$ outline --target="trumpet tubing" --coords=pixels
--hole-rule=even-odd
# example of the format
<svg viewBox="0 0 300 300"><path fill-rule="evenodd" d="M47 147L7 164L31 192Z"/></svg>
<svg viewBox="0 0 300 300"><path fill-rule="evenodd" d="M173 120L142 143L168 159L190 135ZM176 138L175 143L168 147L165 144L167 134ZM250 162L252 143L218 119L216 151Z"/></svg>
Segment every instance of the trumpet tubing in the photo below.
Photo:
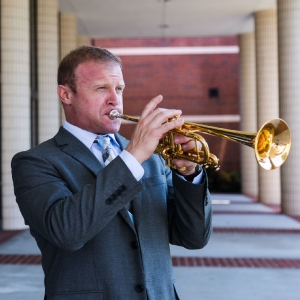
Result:
<svg viewBox="0 0 300 300"><path fill-rule="evenodd" d="M160 141L154 153L160 154L166 162L166 165L172 168L177 168L172 164L172 160L176 158L184 159L195 162L206 168L211 167L217 171L220 169L219 160L214 154L210 153L209 146L201 134L207 134L213 136L222 138L248 146L254 149L256 159L259 165L266 170L272 170L281 166L287 158L291 147L291 135L290 130L286 122L278 118L276 119L271 119L263 124L257 133L245 132L215 127L196 123L186 122L181 126L169 131L167 135ZM184 151L180 145L174 143L174 134L183 135L189 137L195 141L195 148L190 151ZM117 110L112 110L109 115L111 119L120 118L137 123L140 119L125 115L119 114ZM168 120L169 123L178 117L175 117ZM200 142L201 147L198 146Z"/></svg>

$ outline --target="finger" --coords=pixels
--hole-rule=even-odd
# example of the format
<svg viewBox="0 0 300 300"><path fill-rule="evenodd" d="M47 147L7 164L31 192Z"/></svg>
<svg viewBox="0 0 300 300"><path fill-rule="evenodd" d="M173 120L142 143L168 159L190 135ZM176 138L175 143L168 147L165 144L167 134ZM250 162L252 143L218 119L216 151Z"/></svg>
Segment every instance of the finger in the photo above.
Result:
<svg viewBox="0 0 300 300"><path fill-rule="evenodd" d="M165 122L170 118L181 115L183 111L179 110L171 109L157 108L157 106L163 99L162 95L159 95L155 97L149 102L148 102L141 114L138 124L139 125L143 127L146 126L152 126L150 127L154 128L157 126L159 126Z"/></svg>
<svg viewBox="0 0 300 300"><path fill-rule="evenodd" d="M160 132L161 136L166 133L173 129L177 128L178 127L182 126L182 125L184 121L181 119L174 119L173 121L167 122L162 123L161 125L157 127L157 130ZM173 116L175 115L171 114L170 116L168 112L169 117L167 117L167 119L172 117ZM159 119L158 123L160 123L162 119Z"/></svg>
<svg viewBox="0 0 300 300"><path fill-rule="evenodd" d="M176 115L180 115L182 113L181 110L168 109L156 108L153 112L142 120L140 118L139 124L138 124L140 128L144 128L148 131L152 131L153 129L153 136L160 139L169 131L173 129L182 125L183 124L183 120L179 119L175 119L169 122L168 123L168 119L172 118Z"/></svg>
<svg viewBox="0 0 300 300"><path fill-rule="evenodd" d="M183 149L184 150L186 151L191 150L197 148L199 151L202 147L202 146L201 142L198 141L188 137L181 135L177 135L173 137L176 144L181 144Z"/></svg>
<svg viewBox="0 0 300 300"><path fill-rule="evenodd" d="M143 118L149 115L157 106L163 99L163 96L161 95L159 95L155 97L149 102L148 102L143 111L142 110L141 118Z"/></svg>
<svg viewBox="0 0 300 300"><path fill-rule="evenodd" d="M179 118L179 117L182 113L182 111L177 109L171 109L159 108L155 108L148 116L148 121L151 120L151 122L154 122L160 125L166 122L170 119L174 118L175 119Z"/></svg>
<svg viewBox="0 0 300 300"><path fill-rule="evenodd" d="M155 124L155 122L151 122L151 126L148 126L145 130L149 138L149 139L153 139L156 140L157 143L171 130L182 125L184 120L178 119L175 120L171 122L167 122L162 124L159 123Z"/></svg>
<svg viewBox="0 0 300 300"><path fill-rule="evenodd" d="M192 150L196 148L196 145L194 140L190 140L186 142L187 143L182 144L182 149L186 151Z"/></svg>
<svg viewBox="0 0 300 300"><path fill-rule="evenodd" d="M179 168L184 167L188 168L193 167L195 167L196 163L183 159L179 158L176 158L172 160L172 164L176 165L175 166Z"/></svg>
<svg viewBox="0 0 300 300"><path fill-rule="evenodd" d="M139 120L138 125L144 127L152 126L152 128L154 124L152 123L154 119L159 113L161 111L166 109L161 108L157 108L157 105L162 101L163 97L160 95L159 95L155 97L148 103L147 104L143 110Z"/></svg>
<svg viewBox="0 0 300 300"><path fill-rule="evenodd" d="M191 138L183 135L177 134L175 135L174 136L174 142L177 144L184 144L190 142L188 141L192 141L192 138Z"/></svg>
<svg viewBox="0 0 300 300"><path fill-rule="evenodd" d="M177 170L178 171L183 175L189 175L194 173L195 171L196 163L193 163L193 162L181 159L173 159L172 162L173 165L176 166Z"/></svg>

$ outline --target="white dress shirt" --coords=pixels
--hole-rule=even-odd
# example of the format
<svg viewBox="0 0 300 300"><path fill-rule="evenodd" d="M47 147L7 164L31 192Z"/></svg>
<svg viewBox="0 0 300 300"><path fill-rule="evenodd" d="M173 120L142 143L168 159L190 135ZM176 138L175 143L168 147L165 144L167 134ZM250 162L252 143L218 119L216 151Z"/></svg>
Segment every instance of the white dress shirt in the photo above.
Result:
<svg viewBox="0 0 300 300"><path fill-rule="evenodd" d="M104 166L104 164L102 156L102 152L96 142L95 144L94 142L97 136L97 134L89 132L71 124L65 120L63 124L63 127L81 141L97 158ZM144 174L144 170L140 163L128 152L124 149L122 152L115 138L114 134L108 134L114 140L113 147L114 145L114 150L120 157L131 171L133 175L138 181L142 178Z"/></svg>

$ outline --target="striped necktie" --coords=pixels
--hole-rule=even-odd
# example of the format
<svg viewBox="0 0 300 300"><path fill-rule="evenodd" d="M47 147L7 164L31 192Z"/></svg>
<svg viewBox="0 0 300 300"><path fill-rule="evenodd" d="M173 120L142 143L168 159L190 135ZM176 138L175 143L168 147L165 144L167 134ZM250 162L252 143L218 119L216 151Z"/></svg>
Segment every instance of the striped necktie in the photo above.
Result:
<svg viewBox="0 0 300 300"><path fill-rule="evenodd" d="M102 156L104 164L107 166L116 156L116 155L113 149L113 145L111 143L110 138L111 140L110 136L106 135L102 135L104 136L97 136L95 141L98 143L99 147L102 152Z"/></svg>

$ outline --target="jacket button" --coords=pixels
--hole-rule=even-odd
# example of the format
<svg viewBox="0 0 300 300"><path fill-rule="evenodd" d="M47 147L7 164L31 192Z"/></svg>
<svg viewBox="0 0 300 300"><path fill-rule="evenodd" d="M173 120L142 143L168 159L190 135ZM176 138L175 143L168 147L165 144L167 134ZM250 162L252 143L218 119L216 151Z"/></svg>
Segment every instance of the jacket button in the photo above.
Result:
<svg viewBox="0 0 300 300"><path fill-rule="evenodd" d="M120 191L125 191L126 190L126 186L125 185L121 185L119 188Z"/></svg>
<svg viewBox="0 0 300 300"><path fill-rule="evenodd" d="M110 197L113 201L114 200L118 197L117 196L114 192L113 195L112 193Z"/></svg>
<svg viewBox="0 0 300 300"><path fill-rule="evenodd" d="M137 249L138 247L138 243L136 241L132 241L134 242L131 242L131 245L132 249Z"/></svg>
<svg viewBox="0 0 300 300"><path fill-rule="evenodd" d="M135 291L138 293L142 293L144 290L144 286L140 284L139 284L135 286Z"/></svg>
<svg viewBox="0 0 300 300"><path fill-rule="evenodd" d="M112 203L112 199L111 198L107 198L109 199L106 199L105 203L108 205L110 205Z"/></svg>

